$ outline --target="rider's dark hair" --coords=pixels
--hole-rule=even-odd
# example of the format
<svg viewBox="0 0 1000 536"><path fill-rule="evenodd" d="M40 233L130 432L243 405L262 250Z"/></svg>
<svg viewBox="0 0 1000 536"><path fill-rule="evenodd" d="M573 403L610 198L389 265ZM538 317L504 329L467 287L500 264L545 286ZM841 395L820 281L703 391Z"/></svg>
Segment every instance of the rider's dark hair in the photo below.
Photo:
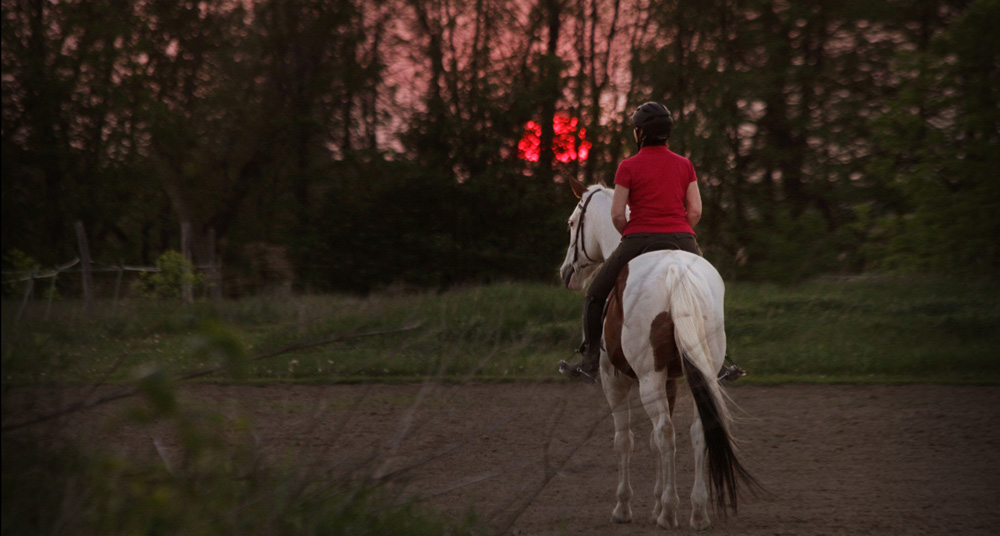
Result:
<svg viewBox="0 0 1000 536"><path fill-rule="evenodd" d="M638 130L638 139L639 147L659 145L665 145L671 133L673 121L671 113L664 105L654 102L648 102L639 106L632 114L631 119L633 127Z"/></svg>

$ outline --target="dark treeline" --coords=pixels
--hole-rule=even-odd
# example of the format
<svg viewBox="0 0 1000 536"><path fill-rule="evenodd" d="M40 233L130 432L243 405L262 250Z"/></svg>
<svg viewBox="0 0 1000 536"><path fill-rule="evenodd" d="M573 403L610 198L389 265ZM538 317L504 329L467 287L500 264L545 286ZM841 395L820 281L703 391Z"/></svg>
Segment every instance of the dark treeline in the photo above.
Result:
<svg viewBox="0 0 1000 536"><path fill-rule="evenodd" d="M262 244L291 263L299 289L365 291L395 283L431 287L509 278L553 280L566 245L565 220L575 201L564 179L611 182L619 160L635 152L626 116L638 103L657 99L675 111L673 150L692 159L702 183L706 214L698 230L705 253L728 278L787 280L818 274L890 269L992 276L1000 270L1000 150L1000 3L996 0L679 1L573 0L269 0L243 1L4 0L2 36L2 236L4 257L25 254L48 266L76 256L74 221L86 223L95 259L151 263L164 251L179 248L181 221L193 227L195 261L207 258L211 232L227 274L238 274ZM586 161L554 159L552 117L576 117L592 147ZM531 120L541 123L541 155L536 162L519 159L517 145Z"/></svg>

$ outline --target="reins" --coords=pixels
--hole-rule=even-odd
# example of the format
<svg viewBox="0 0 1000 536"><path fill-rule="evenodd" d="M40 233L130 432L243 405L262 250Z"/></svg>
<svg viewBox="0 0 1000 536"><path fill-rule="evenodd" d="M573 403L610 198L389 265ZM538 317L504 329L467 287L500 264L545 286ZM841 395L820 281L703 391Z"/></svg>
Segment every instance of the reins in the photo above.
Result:
<svg viewBox="0 0 1000 536"><path fill-rule="evenodd" d="M576 237L574 251L573 266L577 265L580 251L582 250L583 255L590 263L579 267L578 270L601 262L590 257L586 250L585 240L583 240L583 231L586 211L592 199L596 195L597 191L593 191L585 199L581 199L580 206L580 216L576 231Z"/></svg>

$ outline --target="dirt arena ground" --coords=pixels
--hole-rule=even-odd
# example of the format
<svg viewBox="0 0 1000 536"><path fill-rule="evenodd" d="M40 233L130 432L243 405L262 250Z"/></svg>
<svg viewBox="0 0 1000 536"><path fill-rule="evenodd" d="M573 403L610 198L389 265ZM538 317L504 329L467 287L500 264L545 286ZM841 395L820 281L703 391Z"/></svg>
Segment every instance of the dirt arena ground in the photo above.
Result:
<svg viewBox="0 0 1000 536"><path fill-rule="evenodd" d="M650 423L641 407L632 402L636 448L632 460L634 523L619 526L609 521L614 502L617 467L612 448L613 427L599 387L567 383L516 384L309 386L242 386L190 385L183 388L183 399L192 405L250 419L260 451L308 466L317 474L378 453L382 472L403 471L393 476L409 494L450 515L462 516L474 507L481 519L512 534L621 535L664 534L648 519L652 508L652 456L647 445ZM710 535L964 535L1000 533L1000 387L946 386L737 386L728 390L741 409L738 429L743 460L770 493L741 502L739 515L715 520ZM169 453L173 445L169 430L116 423L125 403L119 402L61 420L66 431L130 455L155 456L154 442ZM680 533L695 533L686 527L692 472L689 426L693 409L690 395L682 385L675 415L682 525Z"/></svg>

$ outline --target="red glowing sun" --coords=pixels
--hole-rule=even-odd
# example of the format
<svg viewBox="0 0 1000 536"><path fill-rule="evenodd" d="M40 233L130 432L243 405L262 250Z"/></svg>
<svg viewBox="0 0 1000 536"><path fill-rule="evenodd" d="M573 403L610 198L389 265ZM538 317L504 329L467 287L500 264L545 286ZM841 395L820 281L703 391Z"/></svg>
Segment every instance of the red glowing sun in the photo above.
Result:
<svg viewBox="0 0 1000 536"><path fill-rule="evenodd" d="M565 163L574 160L587 160L592 144L586 140L586 129L580 128L576 137L578 118L560 114L553 117L553 128L554 134L552 147L556 160ZM518 144L518 155L521 159L533 162L538 162L541 151L541 124L534 121L528 121L525 126L524 133Z"/></svg>

